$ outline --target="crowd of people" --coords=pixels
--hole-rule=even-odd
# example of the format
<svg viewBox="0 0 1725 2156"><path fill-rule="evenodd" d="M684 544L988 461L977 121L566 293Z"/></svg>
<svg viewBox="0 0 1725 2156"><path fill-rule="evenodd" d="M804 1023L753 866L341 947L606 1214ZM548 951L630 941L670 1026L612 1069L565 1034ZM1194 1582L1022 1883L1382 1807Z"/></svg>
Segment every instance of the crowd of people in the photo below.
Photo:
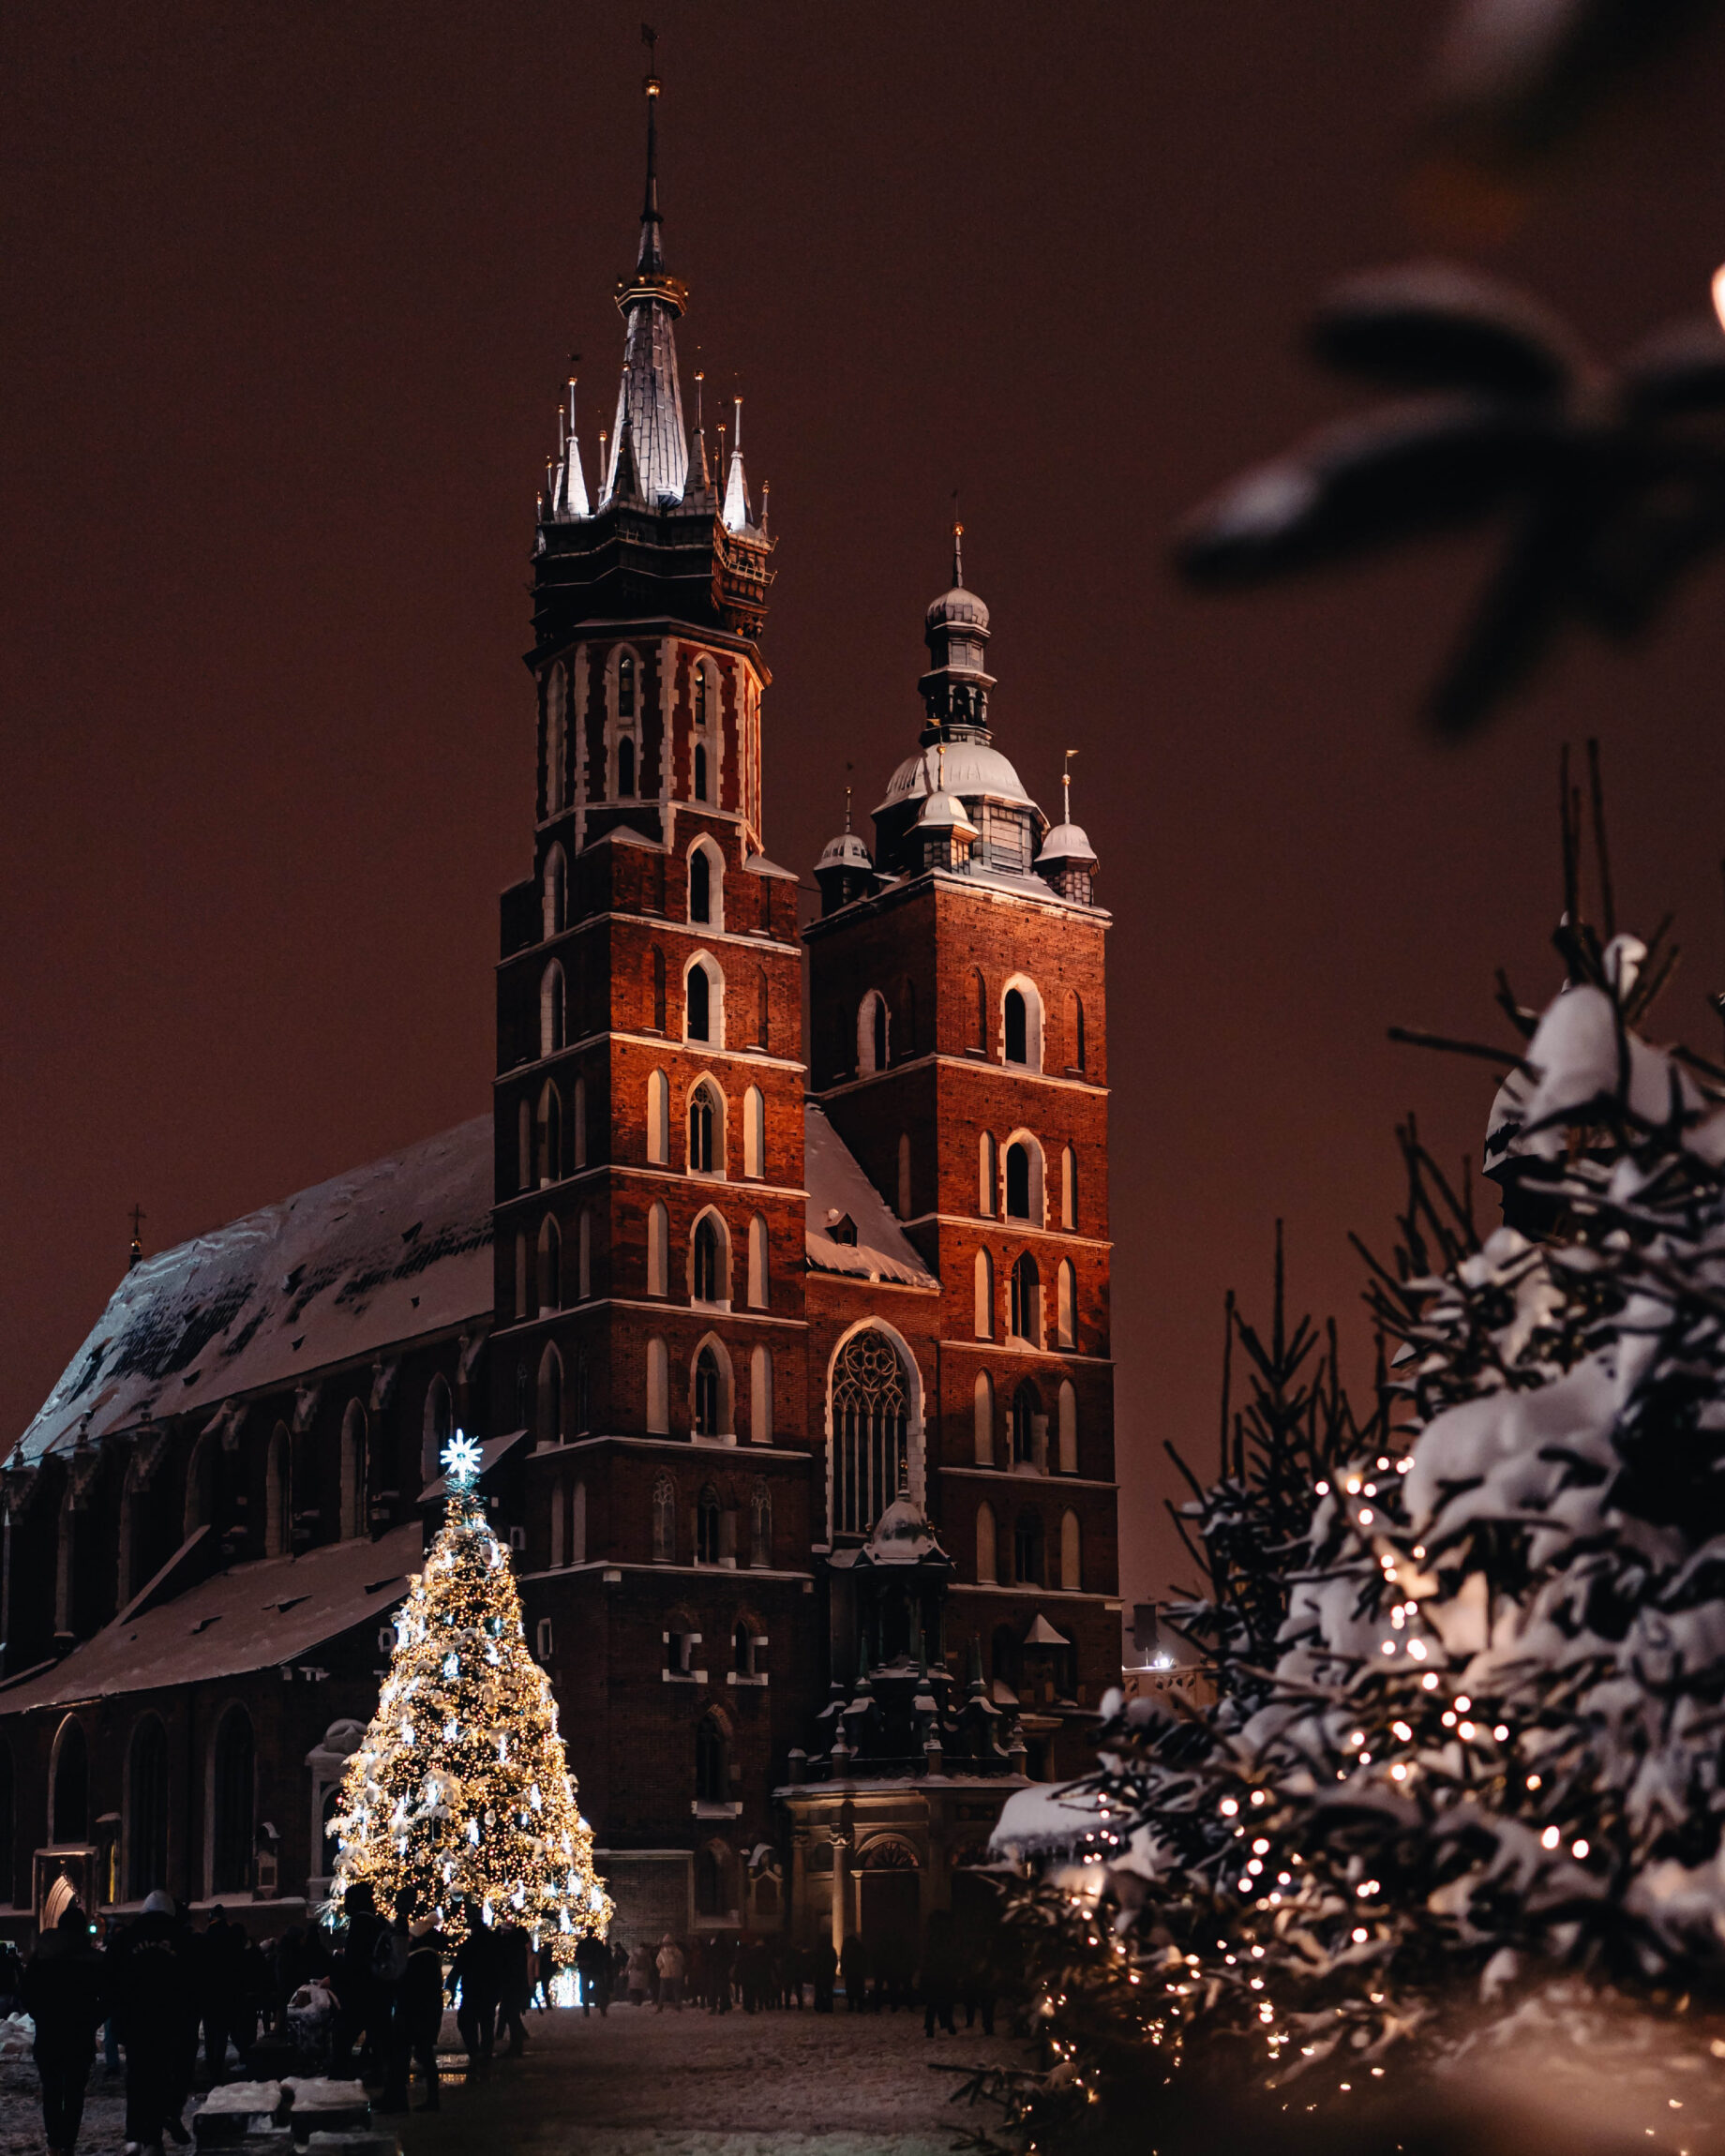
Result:
<svg viewBox="0 0 1725 2156"><path fill-rule="evenodd" d="M14 2004L32 2016L49 2156L73 2156L98 2044L114 2070L124 2056L127 2156L151 2156L191 2139L183 2117L197 2079L200 2046L209 2085L227 2078L231 2047L248 2073L263 2066L357 2078L381 2089L378 2112L405 2111L414 2069L424 2077L420 2110L439 2107L438 2044L446 2005L452 2004L470 2073L484 2074L499 2052L518 2057L526 2045L525 2014L552 2003L560 1976L548 1940L536 1954L528 1931L513 1920L493 1926L475 1911L458 1945L404 1908L386 1921L363 1881L349 1892L339 1932L308 1923L260 1942L218 1906L200 1924L162 1891L149 1894L137 1917L112 1921L100 1943L85 1912L72 1902L23 1964L10 1948L0 1951L0 2013ZM575 1949L575 1999L586 2014L623 2003L657 2011L796 2011L869 2013L922 2007L925 2034L955 2030L955 2014L992 2035L998 1998L1011 1992L997 1930L962 1925L943 1910L930 1916L922 1945L891 1937L801 1946L787 1939L716 1933L621 1941L583 1937Z"/></svg>

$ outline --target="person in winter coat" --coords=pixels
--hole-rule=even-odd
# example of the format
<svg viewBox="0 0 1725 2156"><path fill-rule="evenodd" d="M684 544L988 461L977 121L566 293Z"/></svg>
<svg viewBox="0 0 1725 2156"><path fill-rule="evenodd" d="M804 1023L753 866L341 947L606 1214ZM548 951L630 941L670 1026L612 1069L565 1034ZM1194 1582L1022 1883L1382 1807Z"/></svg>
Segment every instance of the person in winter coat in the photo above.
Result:
<svg viewBox="0 0 1725 2156"><path fill-rule="evenodd" d="M427 2093L419 2110L439 2109L437 2047L444 2006L444 1961L448 1944L429 1917L411 1927L409 1957L397 1997L396 2014L401 2047L423 2069ZM405 2092L407 2071L404 2061L401 2082Z"/></svg>
<svg viewBox="0 0 1725 2156"><path fill-rule="evenodd" d="M671 1935L665 1935L656 1954L656 1968L659 1980L659 1989L655 2011L661 2011L668 2002L681 2012L686 1963L682 1949Z"/></svg>
<svg viewBox="0 0 1725 2156"><path fill-rule="evenodd" d="M920 1997L924 2009L924 2038L933 2038L937 2020L947 2033L955 2033L953 2010L957 1995L959 1972L958 1947L951 1910L938 1909L931 1913L926 1929L920 1973Z"/></svg>
<svg viewBox="0 0 1725 2156"><path fill-rule="evenodd" d="M852 1933L845 1939L839 1956L839 1967L847 1995L848 2011L853 2013L867 2011L867 1984L870 1969L868 1950L859 1934Z"/></svg>
<svg viewBox="0 0 1725 2156"><path fill-rule="evenodd" d="M493 2055L502 1971L498 1954L497 1937L478 1909L470 1909L468 1933L454 1959L450 1981L452 1993L458 1988L458 2027L469 2056L470 2071L489 2065Z"/></svg>
<svg viewBox="0 0 1725 2156"><path fill-rule="evenodd" d="M34 2054L40 2080L45 2136L51 2156L72 2156L81 2124L98 2029L106 2014L104 1959L91 1941L89 1924L76 1901L64 1909L54 1929L43 1936L21 1980L21 2005L36 2021Z"/></svg>
<svg viewBox="0 0 1725 2156"><path fill-rule="evenodd" d="M809 1953L814 1996L813 2006L816 2013L832 2014L834 2010L834 1994L838 1965L838 1957L829 1937L822 1936Z"/></svg>
<svg viewBox="0 0 1725 2156"><path fill-rule="evenodd" d="M184 1931L170 1895L158 1889L147 1895L141 1916L118 1938L111 1951L110 1974L115 2016L126 2059L126 2140L128 2151L160 2148L164 2132L183 2146L190 2139L179 2117L186 2096L185 2057L188 2035L195 2041L198 2010L197 1994Z"/></svg>
<svg viewBox="0 0 1725 2156"><path fill-rule="evenodd" d="M512 1920L495 1932L499 1991L498 2032L507 2029L509 2035L508 2057L521 2057L525 2044L524 2014L531 2001L532 1987L532 1943L528 1933L518 1923Z"/></svg>
<svg viewBox="0 0 1725 2156"><path fill-rule="evenodd" d="M224 1908L218 1904L211 1911L202 1934L194 1936L193 1957L205 2060L212 2087L226 2079L226 2059L231 2031L241 2035L240 2050L244 2050L243 2009L247 1982L245 1964L246 1936L241 1926L228 1923Z"/></svg>
<svg viewBox="0 0 1725 2156"><path fill-rule="evenodd" d="M575 1966L579 1980L582 2010L585 2017L595 2004L603 2017L608 2014L610 1997L612 1963L611 1951L605 1941L594 1935L586 1934L578 1942L575 1954Z"/></svg>
<svg viewBox="0 0 1725 2156"><path fill-rule="evenodd" d="M388 1984L389 2010L383 2064L384 2085L375 2108L381 2114L396 2114L407 2111L411 2049L410 2036L401 2007L401 1988L410 1961L412 1949L406 1897L398 1902L396 1913L373 1952L374 1975Z"/></svg>
<svg viewBox="0 0 1725 2156"><path fill-rule="evenodd" d="M389 1929L376 1909L374 1889L363 1879L348 1889L344 1896L346 1934L331 1980L338 2009L332 2039L331 2074L341 2079L352 2073L354 2043L364 2034L360 2077L373 2077L387 2047L389 1996L377 1969L381 1943Z"/></svg>
<svg viewBox="0 0 1725 2156"><path fill-rule="evenodd" d="M629 1951L626 1968L627 1994L631 2003L639 2006L646 2004L652 1987L653 1950L646 1942L638 1942Z"/></svg>

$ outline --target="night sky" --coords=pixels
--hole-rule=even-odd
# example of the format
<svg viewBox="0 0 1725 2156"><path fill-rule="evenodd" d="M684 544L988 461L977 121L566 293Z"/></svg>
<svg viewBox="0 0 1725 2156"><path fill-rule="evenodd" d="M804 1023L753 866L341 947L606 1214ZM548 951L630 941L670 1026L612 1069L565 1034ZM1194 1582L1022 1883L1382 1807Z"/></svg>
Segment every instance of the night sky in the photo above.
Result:
<svg viewBox="0 0 1725 2156"><path fill-rule="evenodd" d="M993 608L996 740L1050 811L1066 746L1110 909L1114 1276L1126 1593L1160 1593L1171 1573L1164 1439L1210 1457L1225 1288L1264 1310L1276 1217L1286 1218L1294 1295L1365 1340L1349 1228L1386 1246L1398 1188L1392 1125L1410 1105L1447 1158L1478 1145L1490 1071L1389 1045L1391 1022L1499 1039L1490 984L1501 961L1529 1000L1555 988L1557 744L1602 737L1622 911L1643 926L1673 906L1688 956L1660 1020L1712 1049L1702 991L1725 985L1720 883L1725 573L1702 576L1642 651L1572 645L1529 701L1464 750L1434 746L1413 716L1484 558L1468 541L1248 600L1191 597L1165 569L1169 527L1222 479L1357 399L1299 356L1302 314L1331 278L1432 247L1407 210L1408 128L1438 11L1358 0L1232 0L1227 7L693 7L657 1L668 265L693 288L679 351L717 397L742 388L750 479L770 479L778 576L767 635L767 847L804 874L841 816L848 758L865 810L916 737L922 608L944 583L955 487L971 580ZM526 671L528 546L567 354L579 350L588 469L614 400L622 326L608 295L636 247L642 132L639 6L84 7L12 1L0 17L5 331L0 339L0 878L8 960L0 1092L0 1435L19 1432L123 1270L134 1198L152 1250L484 1110L489 1100L497 891L530 863L532 707ZM1725 151L1717 52L1642 121L1618 129L1483 263L1538 287L1605 353L1703 301L1725 244Z"/></svg>

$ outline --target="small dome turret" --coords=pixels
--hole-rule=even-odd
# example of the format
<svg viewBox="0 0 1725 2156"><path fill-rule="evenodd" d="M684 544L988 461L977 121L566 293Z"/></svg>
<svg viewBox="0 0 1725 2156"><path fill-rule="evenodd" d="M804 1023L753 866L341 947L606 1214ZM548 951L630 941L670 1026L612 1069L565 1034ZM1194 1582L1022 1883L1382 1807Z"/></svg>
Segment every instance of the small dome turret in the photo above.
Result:
<svg viewBox="0 0 1725 2156"><path fill-rule="evenodd" d="M847 827L829 841L816 865L815 876L822 894L822 918L873 891L875 879L873 860L863 840L849 829L849 793L847 789Z"/></svg>
<svg viewBox="0 0 1725 2156"><path fill-rule="evenodd" d="M1067 751L1062 776L1063 820L1047 832L1034 864L1036 873L1062 896L1087 906L1093 902L1093 882L1099 860L1084 830L1071 818L1071 763L1077 751Z"/></svg>

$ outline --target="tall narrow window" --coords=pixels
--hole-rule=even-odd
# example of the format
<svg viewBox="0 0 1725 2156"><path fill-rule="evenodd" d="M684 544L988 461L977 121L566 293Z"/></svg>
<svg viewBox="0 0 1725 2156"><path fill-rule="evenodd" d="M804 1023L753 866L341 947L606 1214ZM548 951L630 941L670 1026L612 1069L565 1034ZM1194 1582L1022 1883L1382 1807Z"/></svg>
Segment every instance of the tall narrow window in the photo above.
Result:
<svg viewBox="0 0 1725 2156"><path fill-rule="evenodd" d="M1081 1533L1079 1520L1075 1511L1069 1509L1062 1516L1060 1538L1060 1584L1065 1590L1076 1592L1082 1591Z"/></svg>
<svg viewBox="0 0 1725 2156"><path fill-rule="evenodd" d="M718 1152L719 1104L711 1086L704 1082L697 1086L689 1101L688 1167L691 1173L709 1174L714 1172Z"/></svg>
<svg viewBox="0 0 1725 2156"><path fill-rule="evenodd" d="M344 1538L356 1538L367 1532L368 1523L368 1417L357 1399L348 1402L341 1430L340 1483L341 1531Z"/></svg>
<svg viewBox="0 0 1725 2156"><path fill-rule="evenodd" d="M723 1435L723 1389L719 1364L713 1349L710 1345L701 1347L697 1358L694 1375L694 1427L696 1436L711 1438Z"/></svg>
<svg viewBox="0 0 1725 2156"><path fill-rule="evenodd" d="M585 1562L587 1551L587 1490L585 1481L577 1479L573 1490L570 1511L569 1564L578 1565Z"/></svg>
<svg viewBox="0 0 1725 2156"><path fill-rule="evenodd" d="M767 1568L772 1565L772 1530L771 1495L767 1484L762 1480L756 1483L751 1498L751 1540L750 1562L754 1568ZM753 1669L753 1655L751 1652L751 1673Z"/></svg>
<svg viewBox="0 0 1725 2156"><path fill-rule="evenodd" d="M752 1350L750 1382L750 1432L752 1443L771 1444L773 1434L773 1367L771 1350L764 1345L758 1345Z"/></svg>
<svg viewBox="0 0 1725 2156"><path fill-rule="evenodd" d="M1075 1343L1075 1271L1070 1261L1061 1260L1057 1272L1057 1329L1058 1345L1070 1348Z"/></svg>
<svg viewBox="0 0 1725 2156"><path fill-rule="evenodd" d="M978 1210L982 1218L990 1219L995 1217L998 1204L997 1155L996 1142L992 1134L985 1131L979 1137L979 1168Z"/></svg>
<svg viewBox="0 0 1725 2156"><path fill-rule="evenodd" d="M994 1276L992 1261L986 1250L977 1251L974 1269L974 1331L977 1338L992 1338L994 1326Z"/></svg>
<svg viewBox="0 0 1725 2156"><path fill-rule="evenodd" d="M715 1716L709 1714L698 1726L696 1740L696 1794L698 1802L717 1804L729 1802L729 1774L723 1730ZM719 1913L723 1907L723 1891L713 1903L712 1913Z"/></svg>
<svg viewBox="0 0 1725 2156"><path fill-rule="evenodd" d="M720 1559L721 1510L717 1493L710 1485L702 1489L697 1501L696 1519L697 1563L716 1565Z"/></svg>
<svg viewBox="0 0 1725 2156"><path fill-rule="evenodd" d="M542 1313L558 1309L561 1304L562 1240L560 1229L554 1219L548 1215L541 1222L537 1243L537 1310Z"/></svg>
<svg viewBox="0 0 1725 2156"><path fill-rule="evenodd" d="M128 1898L139 1902L153 1891L167 1886L168 1745L165 1727L158 1715L147 1714L141 1718L134 1731L128 1755L124 1825L126 1851L126 1885Z"/></svg>
<svg viewBox="0 0 1725 2156"><path fill-rule="evenodd" d="M1028 1030L1026 1002L1021 990L1012 987L1006 994L1003 1010L1004 1056L1009 1064L1025 1064L1028 1059Z"/></svg>
<svg viewBox="0 0 1725 2156"><path fill-rule="evenodd" d="M545 969L541 982L540 1010L540 1055L548 1055L561 1050L565 1044L565 1006L564 979L562 966L554 960Z"/></svg>
<svg viewBox="0 0 1725 2156"><path fill-rule="evenodd" d="M647 1429L651 1434L667 1434L669 1430L669 1391L668 1353L665 1340L656 1337L649 1340L647 1346Z"/></svg>
<svg viewBox="0 0 1725 2156"><path fill-rule="evenodd" d="M708 1041L711 1038L711 981L705 967L698 963L690 967L685 983L686 1037L692 1041Z"/></svg>
<svg viewBox="0 0 1725 2156"><path fill-rule="evenodd" d="M908 1467L908 1390L904 1366L890 1338L871 1327L853 1335L841 1350L833 1367L831 1401L834 1525L840 1533L866 1534L894 1495Z"/></svg>
<svg viewBox="0 0 1725 2156"><path fill-rule="evenodd" d="M691 856L689 863L688 915L692 922L706 924L711 921L711 865L705 847L698 847Z"/></svg>
<svg viewBox="0 0 1725 2156"><path fill-rule="evenodd" d="M769 982L766 968L758 968L757 992L757 1017L755 1044L763 1051L771 1048L771 1007Z"/></svg>
<svg viewBox="0 0 1725 2156"><path fill-rule="evenodd" d="M1014 1574L1018 1583L1041 1585L1043 1578L1043 1539L1042 1520L1037 1513L1027 1511L1019 1516L1014 1528Z"/></svg>
<svg viewBox="0 0 1725 2156"><path fill-rule="evenodd" d="M578 1299L585 1301L592 1295L592 1214L591 1208L583 1208L578 1218L578 1276L577 1284Z"/></svg>
<svg viewBox="0 0 1725 2156"><path fill-rule="evenodd" d="M650 981L652 1029L662 1033L667 1029L667 1001L666 963L663 951L656 945L652 951L650 965Z"/></svg>
<svg viewBox="0 0 1725 2156"><path fill-rule="evenodd" d="M987 1372L980 1372L975 1380L973 1409L973 1445L976 1463L982 1466L993 1466L995 1459L995 1399L992 1380Z"/></svg>
<svg viewBox="0 0 1725 2156"><path fill-rule="evenodd" d="M514 1277L513 1281L515 1316L518 1321L525 1320L529 1313L532 1279L529 1261L527 1238L524 1230L518 1230L515 1238Z"/></svg>
<svg viewBox="0 0 1725 2156"><path fill-rule="evenodd" d="M692 1254L692 1298L698 1302L717 1302L722 1295L722 1268L719 1235L712 1216L704 1216L696 1223Z"/></svg>
<svg viewBox="0 0 1725 2156"><path fill-rule="evenodd" d="M988 1045L988 998L984 977L978 968L972 975L972 984L974 1002L974 1024L973 1045L985 1055Z"/></svg>
<svg viewBox="0 0 1725 2156"><path fill-rule="evenodd" d="M62 1725L54 1747L51 1789L51 1837L56 1845L82 1843L89 1839L88 1750L82 1724L69 1716Z"/></svg>
<svg viewBox="0 0 1725 2156"><path fill-rule="evenodd" d="M652 1492L652 1558L655 1563L675 1563L676 1548L676 1489L668 1475L662 1475L655 1478Z"/></svg>
<svg viewBox="0 0 1725 2156"><path fill-rule="evenodd" d="M1061 1223L1064 1228L1072 1230L1077 1227L1077 1170L1075 1150L1068 1145L1063 1150L1061 1160Z"/></svg>
<svg viewBox="0 0 1725 2156"><path fill-rule="evenodd" d="M1028 1147L1023 1142L1015 1142L1007 1147L1005 1183L1007 1218L1027 1220L1031 1220L1031 1155Z"/></svg>
<svg viewBox="0 0 1725 2156"><path fill-rule="evenodd" d="M620 718L631 720L635 717L637 705L637 665L635 655L626 650L620 653L618 665L618 714Z"/></svg>
<svg viewBox="0 0 1725 2156"><path fill-rule="evenodd" d="M650 1207L648 1217L647 1292L654 1296L668 1294L668 1211L663 1203L655 1201Z"/></svg>
<svg viewBox="0 0 1725 2156"><path fill-rule="evenodd" d="M1040 1467L1037 1424L1040 1414L1040 1400L1033 1387L1026 1381L1015 1389L1012 1406L1012 1457L1014 1465Z"/></svg>
<svg viewBox="0 0 1725 2156"><path fill-rule="evenodd" d="M577 1432L586 1433L592 1427L591 1373L589 1360L584 1349L578 1349L575 1356L572 1391L572 1429Z"/></svg>
<svg viewBox="0 0 1725 2156"><path fill-rule="evenodd" d="M535 1119L535 1180L542 1189L559 1178L562 1171L562 1124L561 1104L555 1085L548 1078L539 1095Z"/></svg>
<svg viewBox="0 0 1725 2156"><path fill-rule="evenodd" d="M1027 1251L1018 1258L1013 1266L1011 1278L1011 1333L1036 1348L1042 1347L1042 1297L1039 1273L1034 1258Z"/></svg>
<svg viewBox="0 0 1725 2156"><path fill-rule="evenodd" d="M984 1501L979 1505L976 1517L976 1578L979 1583L991 1584L997 1582L998 1565L997 1525L993 1507Z"/></svg>
<svg viewBox="0 0 1725 2156"><path fill-rule="evenodd" d="M563 807L566 692L563 669L555 666L547 677L545 745L547 806L548 814L556 814Z"/></svg>
<svg viewBox="0 0 1725 2156"><path fill-rule="evenodd" d="M756 1214L750 1220L748 1248L748 1301L751 1308L765 1309L769 1301L769 1242L767 1222L763 1215Z"/></svg>
<svg viewBox="0 0 1725 2156"><path fill-rule="evenodd" d="M1076 1475L1078 1468L1077 1401L1075 1389L1071 1380L1063 1380L1059 1388L1058 1413L1058 1452L1059 1472Z"/></svg>
<svg viewBox="0 0 1725 2156"><path fill-rule="evenodd" d="M218 1727L214 1749L212 1861L209 1891L213 1894L246 1893L251 1886L256 1835L255 1751L251 1721L244 1707L231 1706Z"/></svg>
<svg viewBox="0 0 1725 2156"><path fill-rule="evenodd" d="M760 1178L764 1174L765 1132L765 1102L761 1089L751 1085L745 1092L743 1101L743 1173L746 1177Z"/></svg>
<svg viewBox="0 0 1725 2156"><path fill-rule="evenodd" d="M698 664L695 669L694 685L694 724L698 728L704 728L708 723L709 710L709 677L705 666Z"/></svg>
<svg viewBox="0 0 1725 2156"><path fill-rule="evenodd" d="M563 1372L561 1355L554 1345L548 1344L541 1358L538 1371L535 1434L538 1444L547 1446L560 1445L563 1441Z"/></svg>
<svg viewBox="0 0 1725 2156"><path fill-rule="evenodd" d="M617 743L618 795L623 799L635 798L637 792L637 749L633 735L623 735Z"/></svg>
<svg viewBox="0 0 1725 2156"><path fill-rule="evenodd" d="M571 1090L569 1122L565 1150L566 1164L571 1171L584 1169L587 1164L587 1090L585 1077L578 1075Z"/></svg>
<svg viewBox="0 0 1725 2156"><path fill-rule="evenodd" d="M1075 993L1069 991L1065 998L1066 1051L1069 1067L1081 1072L1086 1065L1084 1013L1082 1002Z"/></svg>
<svg viewBox="0 0 1725 2156"><path fill-rule="evenodd" d="M561 846L553 846L547 854L543 880L543 933L547 938L561 932L566 925L566 860Z"/></svg>
<svg viewBox="0 0 1725 2156"><path fill-rule="evenodd" d="M709 798L708 789L708 753L704 744L698 743L694 750L694 799L704 803Z"/></svg>
<svg viewBox="0 0 1725 2156"><path fill-rule="evenodd" d="M565 1559L566 1488L561 1477L551 1487L549 1528L549 1565L551 1569L562 1568Z"/></svg>
<svg viewBox="0 0 1725 2156"><path fill-rule="evenodd" d="M524 1190L532 1187L533 1176L533 1113L530 1102L524 1096L518 1104L518 1189Z"/></svg>
<svg viewBox="0 0 1725 2156"><path fill-rule="evenodd" d="M668 1163L669 1085L666 1072L656 1070L650 1073L647 1088L647 1158L651 1164L665 1165Z"/></svg>

